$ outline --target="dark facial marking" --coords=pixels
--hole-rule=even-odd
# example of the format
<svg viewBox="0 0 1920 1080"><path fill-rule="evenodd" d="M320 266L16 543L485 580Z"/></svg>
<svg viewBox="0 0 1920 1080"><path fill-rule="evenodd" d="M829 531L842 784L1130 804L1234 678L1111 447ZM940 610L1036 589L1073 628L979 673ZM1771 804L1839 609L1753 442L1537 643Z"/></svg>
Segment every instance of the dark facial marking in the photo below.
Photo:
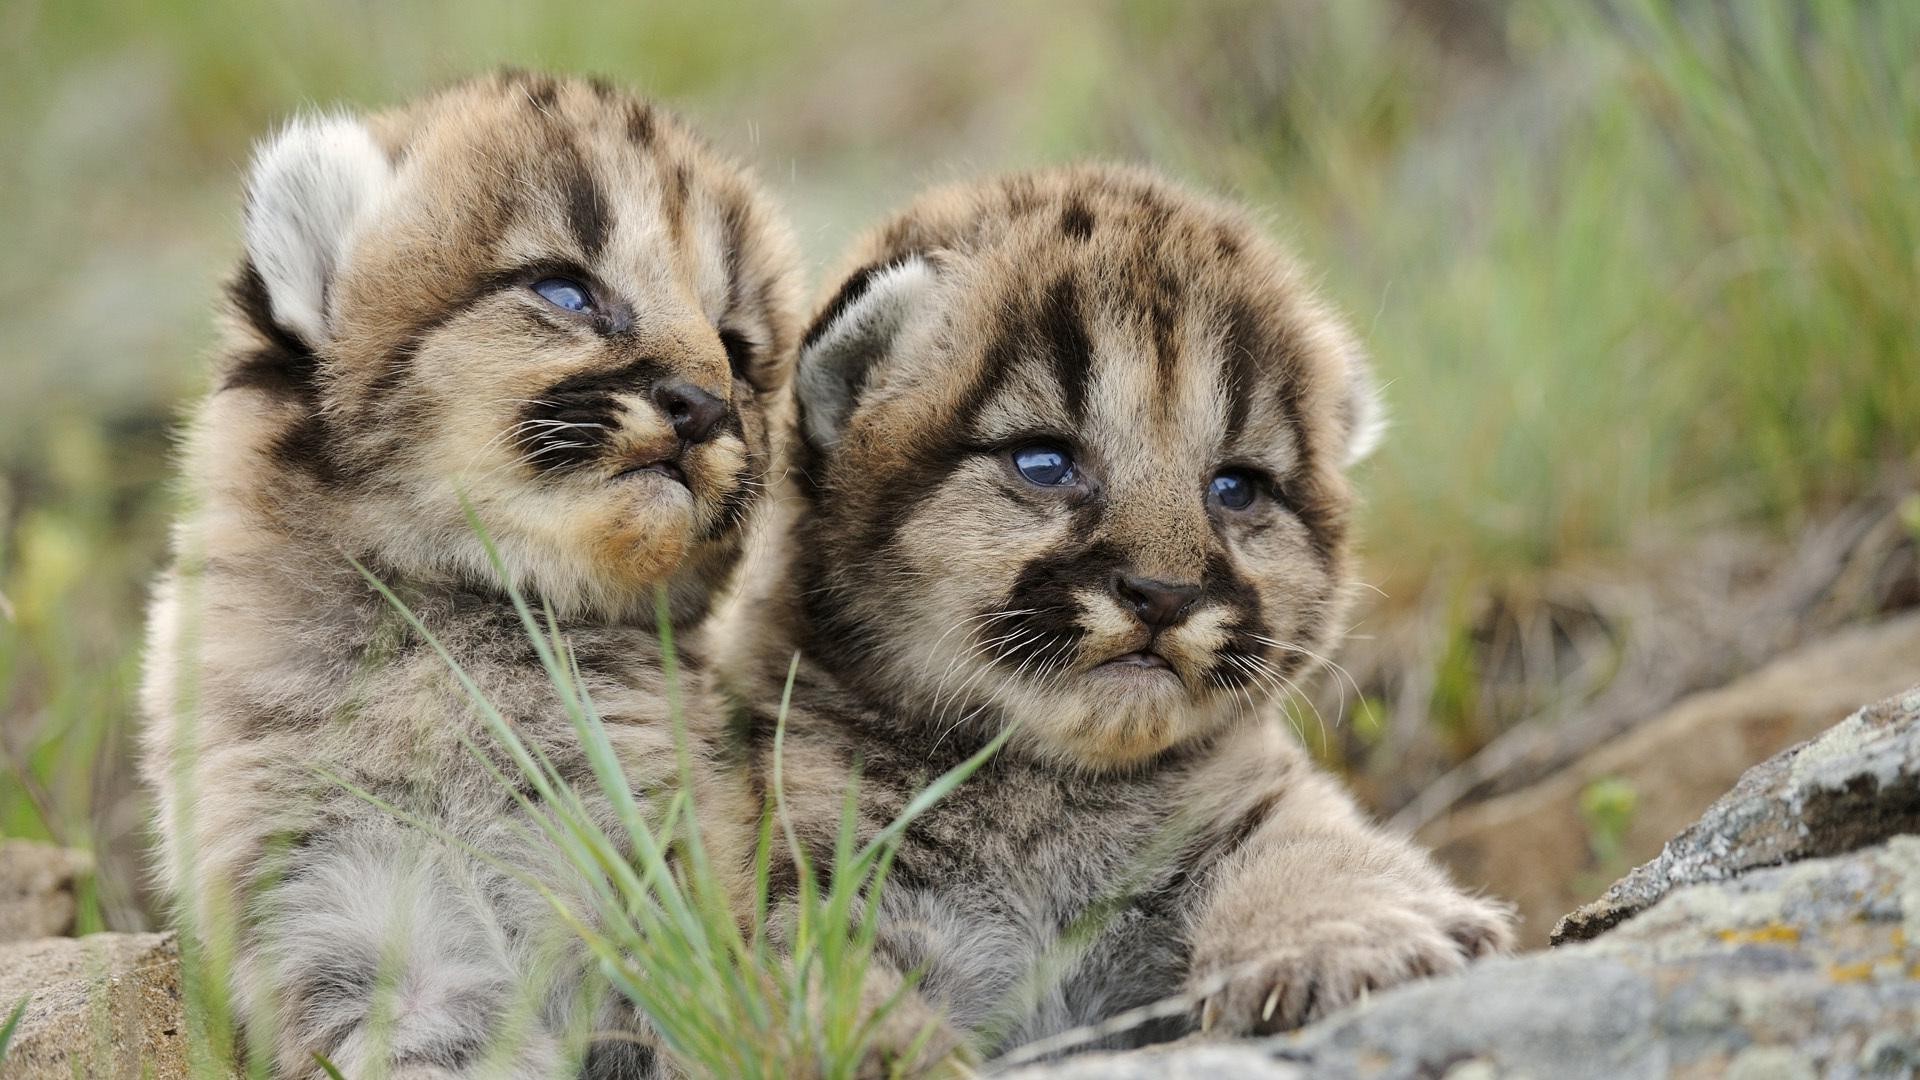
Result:
<svg viewBox="0 0 1920 1080"><path fill-rule="evenodd" d="M565 203L565 211L570 230L588 259L596 257L603 247L610 227L610 207L578 148L568 147L564 152L556 155L557 180Z"/></svg>
<svg viewBox="0 0 1920 1080"><path fill-rule="evenodd" d="M759 487L753 484L742 482L721 496L714 517L701 531L701 540L713 540L734 532L739 528L758 501ZM748 467L749 473L756 471L754 462L749 461Z"/></svg>
<svg viewBox="0 0 1920 1080"><path fill-rule="evenodd" d="M1253 636L1268 634L1257 590L1237 573L1230 559L1221 551L1209 553L1205 574L1203 603L1223 605L1231 614L1223 627L1226 637L1205 680L1210 685L1223 685L1232 691L1259 681L1245 665L1231 658L1238 656L1257 661L1263 659L1283 675L1291 675L1299 666L1299 655L1291 652L1273 658L1271 648Z"/></svg>
<svg viewBox="0 0 1920 1080"><path fill-rule="evenodd" d="M1110 545L1098 544L1090 547L1056 552L1037 559L1024 566L1004 600L1000 611L1027 611L1031 613L998 620L985 620L980 635L984 641L1007 639L990 650L993 661L1011 672L1025 667L1025 675L1042 676L1057 671L1075 658L1075 650L1086 632L1077 623L1079 604L1073 593L1091 589L1097 591L1126 563L1123 555Z"/></svg>
<svg viewBox="0 0 1920 1080"><path fill-rule="evenodd" d="M528 103L534 108L543 112L550 110L557 100L558 86L555 80L546 76L531 76L522 80Z"/></svg>
<svg viewBox="0 0 1920 1080"><path fill-rule="evenodd" d="M515 422L521 426L517 442L529 465L539 474L560 473L577 470L598 460L613 436L620 407L617 394L642 394L667 371L652 360L643 359L611 370L582 373L564 380L544 390L519 412Z"/></svg>
<svg viewBox="0 0 1920 1080"><path fill-rule="evenodd" d="M1260 381L1262 366L1261 358L1267 348L1266 336L1259 314L1245 300L1236 300L1230 304L1226 314L1222 346L1227 375L1228 415L1224 440L1225 445L1235 446L1245 434L1253 394Z"/></svg>
<svg viewBox="0 0 1920 1080"><path fill-rule="evenodd" d="M628 137L635 146L643 150L650 149L655 137L655 122L652 108L649 104L635 101L629 105L626 128Z"/></svg>
<svg viewBox="0 0 1920 1080"><path fill-rule="evenodd" d="M1163 267L1154 273L1154 289L1147 302L1147 316L1154 349L1157 383L1162 392L1161 400L1171 406L1178 360L1178 350L1175 328L1184 292L1183 285L1170 269Z"/></svg>
<svg viewBox="0 0 1920 1080"><path fill-rule="evenodd" d="M857 682L869 665L869 654L877 644L849 608L846 593L828 583L829 566L820 554L836 548L867 553L851 566L838 561L831 569L841 573L857 571L887 558L898 532L923 498L963 462L978 453L970 434L980 409L1020 357L1021 333L1014 327L1004 327L990 343L974 380L956 403L948 425L929 436L925 449L916 450L887 486L885 494L871 504L855 545L823 542L819 536L829 528L824 515L815 515L802 526L808 533L795 566L811 626L806 647L824 663ZM818 506L833 506L831 474L817 479L821 464L817 450L809 445L809 456L803 463L807 480L802 491Z"/></svg>
<svg viewBox="0 0 1920 1080"><path fill-rule="evenodd" d="M464 314L478 302L499 290L518 281L523 272L517 269L488 274L473 282L468 289L451 303L435 311L416 323L404 338L383 357L380 369L368 385L369 405L375 405L403 384L415 358L429 336Z"/></svg>
<svg viewBox="0 0 1920 1080"><path fill-rule="evenodd" d="M686 220L691 184L690 166L683 162L673 164L669 174L669 182L664 186L662 212L668 222L671 242L676 251L684 246L687 226Z"/></svg>
<svg viewBox="0 0 1920 1080"><path fill-rule="evenodd" d="M1046 346L1056 380L1061 387L1069 414L1076 424L1084 422L1089 375L1093 361L1090 342L1083 324L1077 287L1071 277L1063 275L1049 287L1037 313L1037 329Z"/></svg>
<svg viewBox="0 0 1920 1080"><path fill-rule="evenodd" d="M1061 214L1060 225L1061 231L1066 237L1078 241L1084 241L1090 238L1094 228L1095 220L1092 213L1082 201L1074 200L1068 204Z"/></svg>
<svg viewBox="0 0 1920 1080"><path fill-rule="evenodd" d="M738 306L744 292L741 281L749 220L749 209L745 201L735 198L726 198L720 212L724 263L727 286L726 310L729 314Z"/></svg>
<svg viewBox="0 0 1920 1080"><path fill-rule="evenodd" d="M727 356L732 376L737 379L748 379L752 361L757 351L756 345L739 331L729 328L723 328L717 333Z"/></svg>

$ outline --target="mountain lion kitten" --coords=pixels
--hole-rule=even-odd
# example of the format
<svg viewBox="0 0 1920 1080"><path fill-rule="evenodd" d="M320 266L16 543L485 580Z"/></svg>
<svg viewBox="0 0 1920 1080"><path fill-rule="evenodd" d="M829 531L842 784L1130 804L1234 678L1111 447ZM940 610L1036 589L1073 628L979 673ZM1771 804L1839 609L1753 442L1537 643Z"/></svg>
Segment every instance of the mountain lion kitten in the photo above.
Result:
<svg viewBox="0 0 1920 1080"><path fill-rule="evenodd" d="M554 615L634 790L644 794L678 782L675 747L656 635L655 588L664 585L676 627L694 625L732 574L762 489L798 329L796 255L785 228L752 181L667 114L603 84L505 72L376 116L299 119L258 149L247 186L244 258L229 288L214 391L199 405L186 446L187 509L151 616L145 772L160 793L164 880L202 937L236 925L234 993L251 1045L279 1075L320 1076L319 1054L350 1076L631 1075L651 1068L644 1027L626 1003L583 992L584 953L529 878L578 902L581 883L496 775L520 776L445 663L354 568L357 561L401 596L529 746L546 755L609 831L618 822L507 594L509 583ZM717 865L746 867L754 805L721 760L714 713L690 703L686 713L699 797L712 808ZM468 505L496 543L505 581L469 523ZM349 783L430 826L423 829L347 790Z"/></svg>
<svg viewBox="0 0 1920 1080"><path fill-rule="evenodd" d="M877 830L931 780L1011 727L1005 750L909 828L877 909L881 989L919 972L906 1017L947 1022L986 1055L1187 992L1195 1006L1101 1040L1125 1046L1202 1030L1239 1034L1288 1029L1392 983L1453 970L1510 942L1508 911L1462 892L1419 849L1374 827L1281 730L1280 703L1334 643L1348 590L1348 466L1370 450L1380 428L1376 395L1358 345L1291 262L1238 211L1133 168L1077 167L934 191L857 244L852 271L804 338L796 376L801 426L800 499L779 564L755 577L758 643L723 666L748 720L761 782L770 779L777 704L793 651L801 653L783 756L785 800L816 865L831 853L845 791L856 782L863 828Z"/></svg>

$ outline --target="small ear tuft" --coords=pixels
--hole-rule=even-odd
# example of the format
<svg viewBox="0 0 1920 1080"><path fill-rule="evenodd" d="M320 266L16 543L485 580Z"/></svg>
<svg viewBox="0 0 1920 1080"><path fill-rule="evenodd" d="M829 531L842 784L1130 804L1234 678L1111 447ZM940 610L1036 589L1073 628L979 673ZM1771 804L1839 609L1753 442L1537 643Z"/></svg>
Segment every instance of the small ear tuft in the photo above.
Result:
<svg viewBox="0 0 1920 1080"><path fill-rule="evenodd" d="M264 282L275 322L313 346L326 338L326 298L331 280L344 260L354 225L363 219L391 182L392 170L384 153L364 124L348 117L298 118L256 151L247 187L245 240L248 256Z"/></svg>
<svg viewBox="0 0 1920 1080"><path fill-rule="evenodd" d="M837 441L876 361L885 356L938 275L928 260L917 254L888 262L866 267L849 277L804 336L794 384L804 416L803 435L817 449L830 449Z"/></svg>
<svg viewBox="0 0 1920 1080"><path fill-rule="evenodd" d="M1350 467L1370 456L1382 441L1388 425L1385 404L1368 360L1356 347L1348 350L1347 397L1343 413L1347 421L1344 465Z"/></svg>

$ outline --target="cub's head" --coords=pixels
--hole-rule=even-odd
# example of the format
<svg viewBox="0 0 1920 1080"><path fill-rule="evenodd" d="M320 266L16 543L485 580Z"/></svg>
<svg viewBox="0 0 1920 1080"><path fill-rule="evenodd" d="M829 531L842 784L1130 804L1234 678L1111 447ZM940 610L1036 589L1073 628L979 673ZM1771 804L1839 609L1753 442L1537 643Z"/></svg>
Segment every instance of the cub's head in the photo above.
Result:
<svg viewBox="0 0 1920 1080"><path fill-rule="evenodd" d="M468 83L396 112L297 120L257 151L244 210L246 257L230 290L229 348L201 429L222 451L197 453L194 466L299 532L314 532L391 573L497 579L462 504L472 505L516 584L565 611L630 616L650 611L654 584L669 584L679 616L697 614L736 558L745 521L762 489L796 335L796 257L785 229L745 173L710 150L670 116L603 84L510 73Z"/></svg>
<svg viewBox="0 0 1920 1080"><path fill-rule="evenodd" d="M1342 471L1376 439L1380 413L1361 351L1291 263L1240 214L1138 170L1086 166L931 194L875 233L860 249L857 266L805 336L797 378L809 506L794 546L812 653L847 678L938 726L1016 720L1030 749L1092 768L1126 765L1268 708L1330 643L1343 602L1349 492Z"/></svg>

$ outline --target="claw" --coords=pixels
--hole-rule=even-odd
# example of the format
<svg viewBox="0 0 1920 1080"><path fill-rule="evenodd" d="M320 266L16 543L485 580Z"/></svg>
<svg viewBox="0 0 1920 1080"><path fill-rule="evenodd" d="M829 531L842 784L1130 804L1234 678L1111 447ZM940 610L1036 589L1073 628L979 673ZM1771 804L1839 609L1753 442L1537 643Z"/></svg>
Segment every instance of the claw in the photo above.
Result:
<svg viewBox="0 0 1920 1080"><path fill-rule="evenodd" d="M1263 1005L1261 1017L1263 1022L1271 1020L1280 998L1281 989L1277 987L1270 992Z"/></svg>
<svg viewBox="0 0 1920 1080"><path fill-rule="evenodd" d="M1203 1005L1201 1020L1201 1033L1208 1033L1217 1019L1219 1010L1217 999L1209 998Z"/></svg>

